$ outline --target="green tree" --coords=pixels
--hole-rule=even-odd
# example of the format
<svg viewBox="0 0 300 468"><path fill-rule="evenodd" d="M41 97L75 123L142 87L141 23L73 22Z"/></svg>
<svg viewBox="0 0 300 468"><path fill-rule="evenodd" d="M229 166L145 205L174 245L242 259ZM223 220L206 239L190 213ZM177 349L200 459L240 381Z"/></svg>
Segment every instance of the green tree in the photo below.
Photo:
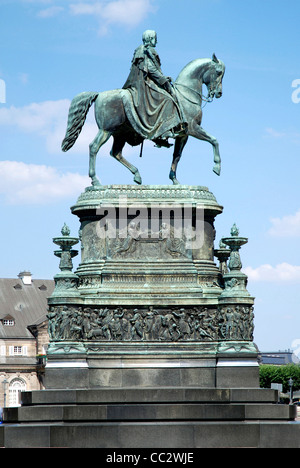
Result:
<svg viewBox="0 0 300 468"><path fill-rule="evenodd" d="M300 366L295 364L289 364L280 366L274 365L268 365L260 365L259 373L260 379L260 388L270 388L272 383L281 383L283 386L283 392L285 393L289 391L289 379L292 378L293 382L293 391L300 389Z"/></svg>

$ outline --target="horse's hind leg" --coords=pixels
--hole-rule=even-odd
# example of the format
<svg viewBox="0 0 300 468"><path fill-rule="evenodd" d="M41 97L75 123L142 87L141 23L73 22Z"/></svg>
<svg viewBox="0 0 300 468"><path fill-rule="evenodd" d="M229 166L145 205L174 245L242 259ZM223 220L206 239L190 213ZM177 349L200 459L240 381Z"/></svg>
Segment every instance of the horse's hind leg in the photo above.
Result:
<svg viewBox="0 0 300 468"><path fill-rule="evenodd" d="M120 135L118 136L114 136L114 140L112 148L110 154L117 160L131 171L134 175L134 180L137 184L141 184L142 180L138 169L133 165L126 160L122 155L122 151L124 147L125 143L125 139L121 136Z"/></svg>
<svg viewBox="0 0 300 468"><path fill-rule="evenodd" d="M176 185L180 184L176 177L176 174L177 166L181 157L182 152L188 138L188 136L184 136L182 137L177 137L175 141L174 153L173 154L173 159L170 170L169 177L172 181L174 185Z"/></svg>
<svg viewBox="0 0 300 468"><path fill-rule="evenodd" d="M94 140L93 140L89 146L89 176L91 177L92 181L92 185L96 186L100 186L100 182L96 176L96 157L99 150L102 145L106 143L106 141L110 138L111 134L112 133L100 129L97 134L97 135Z"/></svg>

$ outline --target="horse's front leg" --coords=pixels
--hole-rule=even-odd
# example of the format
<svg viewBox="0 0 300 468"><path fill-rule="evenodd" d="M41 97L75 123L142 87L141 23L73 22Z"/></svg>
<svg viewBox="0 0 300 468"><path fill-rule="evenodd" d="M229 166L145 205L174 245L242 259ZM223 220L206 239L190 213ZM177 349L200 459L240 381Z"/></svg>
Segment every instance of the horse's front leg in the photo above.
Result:
<svg viewBox="0 0 300 468"><path fill-rule="evenodd" d="M189 131L189 135L201 140L207 141L213 146L214 156L214 163L213 171L218 175L220 175L221 169L221 159L219 151L219 145L217 139L206 132L201 126L195 123L192 125L190 125Z"/></svg>
<svg viewBox="0 0 300 468"><path fill-rule="evenodd" d="M172 181L174 185L178 185L180 184L176 177L176 172L179 161L180 160L183 149L187 141L188 137L189 136L184 136L180 137L175 138L175 145L173 154L173 158L169 175L169 177Z"/></svg>

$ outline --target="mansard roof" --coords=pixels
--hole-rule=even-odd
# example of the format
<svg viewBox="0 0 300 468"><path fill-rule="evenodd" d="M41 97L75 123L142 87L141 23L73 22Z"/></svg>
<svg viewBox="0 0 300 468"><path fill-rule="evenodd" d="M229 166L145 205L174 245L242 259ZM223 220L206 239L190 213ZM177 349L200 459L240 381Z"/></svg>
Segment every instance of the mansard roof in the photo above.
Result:
<svg viewBox="0 0 300 468"><path fill-rule="evenodd" d="M27 327L40 321L43 316L46 320L47 308L47 298L52 294L54 287L54 280L34 279L27 281L23 281L21 275L17 278L0 278L0 338L28 338L32 339L33 337ZM14 325L4 325L2 321L8 318L14 321Z"/></svg>

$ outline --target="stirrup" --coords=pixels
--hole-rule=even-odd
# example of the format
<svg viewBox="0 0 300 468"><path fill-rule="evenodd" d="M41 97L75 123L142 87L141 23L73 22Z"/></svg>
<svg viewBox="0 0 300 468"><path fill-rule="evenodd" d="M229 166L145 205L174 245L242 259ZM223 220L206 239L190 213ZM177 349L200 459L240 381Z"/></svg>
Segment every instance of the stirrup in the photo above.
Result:
<svg viewBox="0 0 300 468"><path fill-rule="evenodd" d="M155 143L155 147L159 148L164 147L169 148L173 146L173 144L171 144L168 142L168 138L165 139L159 138L155 139L152 141Z"/></svg>

